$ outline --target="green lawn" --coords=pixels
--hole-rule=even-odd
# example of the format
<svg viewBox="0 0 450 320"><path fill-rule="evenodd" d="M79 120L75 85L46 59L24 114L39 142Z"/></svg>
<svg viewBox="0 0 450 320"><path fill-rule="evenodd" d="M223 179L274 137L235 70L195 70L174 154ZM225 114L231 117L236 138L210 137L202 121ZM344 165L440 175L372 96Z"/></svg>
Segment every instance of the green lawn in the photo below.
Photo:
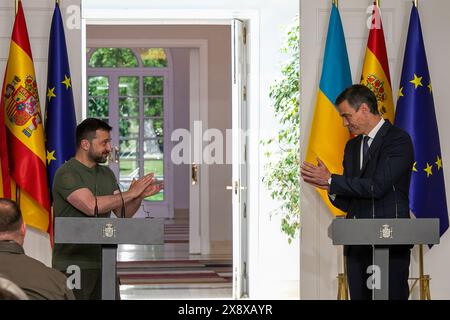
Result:
<svg viewBox="0 0 450 320"><path fill-rule="evenodd" d="M154 172L155 176L162 177L163 177L164 173L163 164L164 164L162 159L160 160L145 160L144 165L144 170L145 174L152 172ZM120 168L121 176L128 175L132 173L137 167L137 161L135 160L125 159L121 159L120 162Z"/></svg>
<svg viewBox="0 0 450 320"><path fill-rule="evenodd" d="M145 198L145 200L150 201L163 201L164 199L164 195L162 191L150 197Z"/></svg>
<svg viewBox="0 0 450 320"><path fill-rule="evenodd" d="M158 179L164 179L164 171L163 166L164 164L162 159L160 160L145 160L144 165L144 170L145 174L153 172ZM129 175L136 170L137 166L136 160L124 159L120 159L120 174L122 178L125 176ZM162 191L157 194L147 198L144 200L151 201L164 201L164 195Z"/></svg>

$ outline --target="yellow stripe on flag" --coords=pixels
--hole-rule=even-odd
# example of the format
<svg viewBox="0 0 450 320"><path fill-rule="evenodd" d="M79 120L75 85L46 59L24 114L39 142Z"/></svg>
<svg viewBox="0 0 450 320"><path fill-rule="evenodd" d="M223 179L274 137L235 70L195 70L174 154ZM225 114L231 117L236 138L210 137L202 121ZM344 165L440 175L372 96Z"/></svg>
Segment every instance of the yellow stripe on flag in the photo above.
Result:
<svg viewBox="0 0 450 320"><path fill-rule="evenodd" d="M44 141L44 132L42 124L43 119L40 119L41 123L33 130L33 139L28 138L21 132L27 129L32 123L31 117L24 125L19 126L9 121L5 121L8 128L14 135L18 139L30 150L40 158L45 165L46 159ZM8 64L7 73L5 79L6 83L11 83L16 76L17 75L31 75L35 79L34 67L32 61L26 52L13 41L11 41L10 56L14 57L14 59L9 59ZM20 84L25 88L25 78L22 76ZM5 99L5 110L9 109L8 108L9 99ZM36 107L40 108L38 103ZM5 118L8 116L5 112Z"/></svg>
<svg viewBox="0 0 450 320"><path fill-rule="evenodd" d="M22 189L20 191L20 207L24 221L28 225L36 228L41 230L45 232L48 230L49 221L48 212L27 193ZM12 179L11 186L11 199L16 199L16 184Z"/></svg>
<svg viewBox="0 0 450 320"><path fill-rule="evenodd" d="M365 61L363 66L361 83L367 86L374 92L377 97L378 107L379 111L383 117L383 118L388 119L392 124L394 121L394 108L393 101L392 90L391 86L382 66L377 58L371 50L368 47L366 50Z"/></svg>
<svg viewBox="0 0 450 320"><path fill-rule="evenodd" d="M332 173L343 174L343 169L342 165L345 146L349 138L349 131L343 126L343 122L338 112L335 107L325 95L319 89L311 130L306 157L306 161L315 164L317 163L317 156L321 159ZM316 189L334 216L341 216L346 214L333 206L330 202L326 191L318 189Z"/></svg>

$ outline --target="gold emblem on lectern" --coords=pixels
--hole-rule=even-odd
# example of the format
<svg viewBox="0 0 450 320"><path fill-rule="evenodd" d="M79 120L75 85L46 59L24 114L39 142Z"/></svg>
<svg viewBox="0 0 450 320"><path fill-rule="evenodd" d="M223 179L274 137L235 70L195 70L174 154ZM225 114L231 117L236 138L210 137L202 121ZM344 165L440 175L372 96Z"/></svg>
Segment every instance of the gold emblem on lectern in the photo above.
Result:
<svg viewBox="0 0 450 320"><path fill-rule="evenodd" d="M103 227L102 232L102 234L104 238L110 238L115 237L115 233L116 231L113 225L114 224L108 223Z"/></svg>
<svg viewBox="0 0 450 320"><path fill-rule="evenodd" d="M392 227L387 224L384 224L380 229L380 239L382 238L386 239L393 238L393 231Z"/></svg>

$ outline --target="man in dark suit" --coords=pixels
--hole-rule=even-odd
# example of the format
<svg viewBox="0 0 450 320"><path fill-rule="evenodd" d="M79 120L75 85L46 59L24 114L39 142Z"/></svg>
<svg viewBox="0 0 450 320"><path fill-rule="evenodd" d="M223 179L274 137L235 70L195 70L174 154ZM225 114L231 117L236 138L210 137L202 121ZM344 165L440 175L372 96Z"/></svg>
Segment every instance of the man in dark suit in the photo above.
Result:
<svg viewBox="0 0 450 320"><path fill-rule="evenodd" d="M348 141L345 148L343 165L344 170L342 175L330 173L325 164L319 158L317 166L304 161L301 167L301 174L304 181L314 186L328 191L330 199L334 206L347 213L346 218L409 218L409 188L414 156L412 143L408 133L390 124L389 120L384 120L378 112L376 96L364 85L353 85L342 92L336 100L335 104L343 120L344 125L356 137ZM368 276L367 269L372 263L372 246L348 246L343 249L347 259L347 272L351 299L372 299L372 291L366 284ZM389 299L408 299L409 291L408 282L411 246L391 246L389 257Z"/></svg>

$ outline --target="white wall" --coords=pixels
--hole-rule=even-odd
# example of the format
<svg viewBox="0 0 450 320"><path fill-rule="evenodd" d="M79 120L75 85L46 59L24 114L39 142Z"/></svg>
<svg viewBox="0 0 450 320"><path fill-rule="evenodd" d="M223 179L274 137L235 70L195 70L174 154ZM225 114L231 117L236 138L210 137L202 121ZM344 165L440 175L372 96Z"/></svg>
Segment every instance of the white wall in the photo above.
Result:
<svg viewBox="0 0 450 320"><path fill-rule="evenodd" d="M306 185L302 185L301 279L301 299L335 299L337 292L336 274L342 271L341 259L342 249L333 246L327 236L327 229L331 221L331 216L313 189ZM443 138L450 135L450 128L444 124L450 116L450 109L446 107L450 98L450 93L445 86L450 63L447 56L450 49L450 44L447 40L450 29L450 2L435 0L419 1L419 8L433 87L436 112L440 134L443 159L450 159L450 141ZM302 155L305 155L320 75L331 1L322 0L318 1L300 1L301 10L301 83ZM406 0L381 1L382 18L386 40L393 92L395 98L398 88L403 60L404 48L412 1ZM354 84L359 82L368 33L365 22L369 16L366 12L366 8L372 1L348 0L338 2L343 23ZM450 283L448 273L450 262L448 255L450 248L449 230L441 239L441 244L425 254L425 272L431 275L431 294L433 299L450 299ZM416 248L411 263L411 276L417 277L418 273ZM450 171L444 167L447 190L447 202L449 203Z"/></svg>

